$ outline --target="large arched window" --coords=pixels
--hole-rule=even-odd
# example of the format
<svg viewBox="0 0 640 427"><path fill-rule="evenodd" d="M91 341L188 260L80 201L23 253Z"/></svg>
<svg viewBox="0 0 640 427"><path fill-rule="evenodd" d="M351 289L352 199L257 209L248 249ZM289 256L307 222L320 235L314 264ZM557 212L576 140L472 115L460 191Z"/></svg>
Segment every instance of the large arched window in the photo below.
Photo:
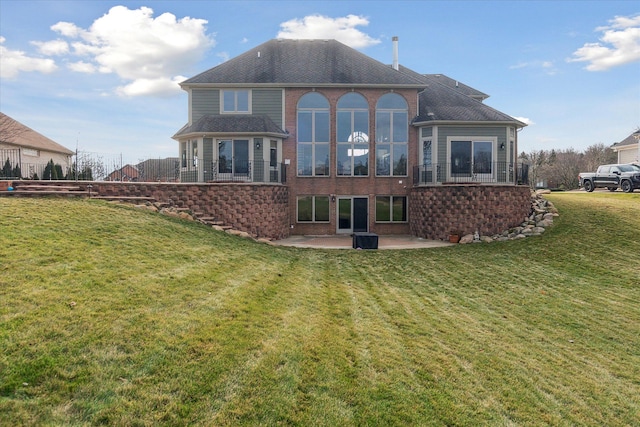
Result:
<svg viewBox="0 0 640 427"><path fill-rule="evenodd" d="M408 108L405 99L400 95L393 93L389 93L382 96L378 101L376 108L376 175L381 176L403 176L407 175L408 142Z"/></svg>
<svg viewBox="0 0 640 427"><path fill-rule="evenodd" d="M369 144L369 118L368 103L362 95L352 92L342 96L338 101L337 106L337 175L348 176L364 176L368 175Z"/></svg>
<svg viewBox="0 0 640 427"><path fill-rule="evenodd" d="M329 141L330 137L329 114L329 102L324 96L316 92L310 92L301 97L297 106L297 172L298 176L325 176L329 175Z"/></svg>

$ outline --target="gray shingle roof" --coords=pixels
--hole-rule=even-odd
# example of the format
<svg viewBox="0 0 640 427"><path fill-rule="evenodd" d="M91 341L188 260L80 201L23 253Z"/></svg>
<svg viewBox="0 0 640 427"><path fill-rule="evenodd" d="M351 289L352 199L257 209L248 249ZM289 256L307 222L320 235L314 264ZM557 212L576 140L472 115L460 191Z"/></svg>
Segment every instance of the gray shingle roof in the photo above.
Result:
<svg viewBox="0 0 640 427"><path fill-rule="evenodd" d="M434 80L461 93L476 99L483 100L490 96L467 85L449 77L443 74L426 74L425 76L429 79Z"/></svg>
<svg viewBox="0 0 640 427"><path fill-rule="evenodd" d="M176 133L173 137L174 138L191 134L204 134L208 133L229 134L235 133L250 134L279 135L284 136L288 135L269 118L265 115L226 115L205 115L192 125L186 125Z"/></svg>
<svg viewBox="0 0 640 427"><path fill-rule="evenodd" d="M74 152L43 135L17 121L3 113L0 112L0 141L8 144L57 153L73 156Z"/></svg>
<svg viewBox="0 0 640 427"><path fill-rule="evenodd" d="M634 137L635 133L636 135L640 130L631 134L623 140L617 143L613 144L613 146L617 148L617 147L631 145L637 144L639 141Z"/></svg>
<svg viewBox="0 0 640 427"><path fill-rule="evenodd" d="M422 81L392 68L335 40L300 40L274 39L258 46L226 62L189 79L183 82L183 86L203 84L226 85L284 84L289 85L333 85L407 87L419 88L425 86Z"/></svg>
<svg viewBox="0 0 640 427"><path fill-rule="evenodd" d="M478 100L472 98L459 91L440 83L436 80L431 79L426 89L419 94L419 103L420 107L418 116L413 121L414 124L419 123L426 123L436 121L493 122L503 122L512 123L523 128L526 124L519 121L510 116L490 107Z"/></svg>

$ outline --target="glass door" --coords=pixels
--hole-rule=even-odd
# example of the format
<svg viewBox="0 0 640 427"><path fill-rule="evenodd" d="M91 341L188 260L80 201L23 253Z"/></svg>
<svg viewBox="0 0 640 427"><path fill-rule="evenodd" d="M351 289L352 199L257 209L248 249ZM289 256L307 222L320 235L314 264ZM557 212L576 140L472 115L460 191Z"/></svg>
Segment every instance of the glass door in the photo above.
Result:
<svg viewBox="0 0 640 427"><path fill-rule="evenodd" d="M344 234L358 232L368 232L368 197L338 197L337 210L338 221L337 234Z"/></svg>

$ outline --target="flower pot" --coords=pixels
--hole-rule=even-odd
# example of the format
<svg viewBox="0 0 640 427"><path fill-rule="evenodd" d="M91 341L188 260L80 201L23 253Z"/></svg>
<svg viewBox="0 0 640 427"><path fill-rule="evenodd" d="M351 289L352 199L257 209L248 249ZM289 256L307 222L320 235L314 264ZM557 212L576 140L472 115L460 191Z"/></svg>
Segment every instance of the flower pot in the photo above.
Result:
<svg viewBox="0 0 640 427"><path fill-rule="evenodd" d="M449 239L450 243L458 243L460 240L460 236L457 234L451 234L450 236L449 234Z"/></svg>

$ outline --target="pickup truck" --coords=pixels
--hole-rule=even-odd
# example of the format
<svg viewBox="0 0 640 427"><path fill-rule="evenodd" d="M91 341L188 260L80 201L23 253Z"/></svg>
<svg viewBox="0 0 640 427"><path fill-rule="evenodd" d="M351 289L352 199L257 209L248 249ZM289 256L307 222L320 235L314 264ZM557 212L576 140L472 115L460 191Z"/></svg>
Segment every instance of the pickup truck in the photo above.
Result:
<svg viewBox="0 0 640 427"><path fill-rule="evenodd" d="M578 177L579 179L579 186L584 188L586 192L591 192L596 188L606 188L611 191L615 191L620 188L627 193L631 193L636 189L640 189L640 166L633 164L612 164L610 165L603 165L599 166L597 172L593 173L580 173Z"/></svg>

